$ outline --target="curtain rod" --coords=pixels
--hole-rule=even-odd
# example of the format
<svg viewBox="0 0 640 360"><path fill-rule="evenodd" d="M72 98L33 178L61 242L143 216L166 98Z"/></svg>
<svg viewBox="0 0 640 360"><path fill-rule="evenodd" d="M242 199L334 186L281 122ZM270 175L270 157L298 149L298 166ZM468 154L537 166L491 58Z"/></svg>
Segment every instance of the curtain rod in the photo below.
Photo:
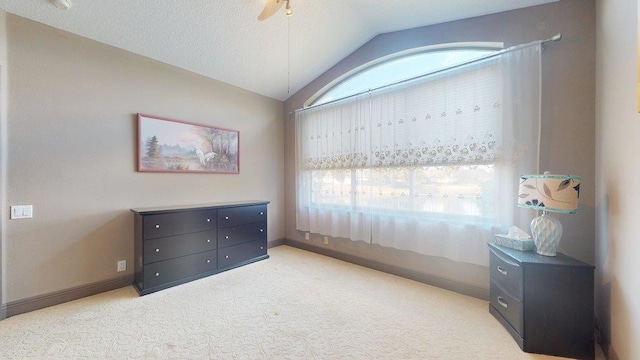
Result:
<svg viewBox="0 0 640 360"><path fill-rule="evenodd" d="M544 40L539 40L529 43L516 45L478 58L461 63L445 68L437 70L417 76L407 79L388 84L382 86L339 98L320 104L308 106L308 107L296 110L289 114L309 110L313 108L330 104L352 98L365 94L381 90L386 88L403 84L420 79L443 72L461 67L495 57L506 53L525 48L538 45L543 45L549 42L560 41L563 34L559 33L552 37Z"/></svg>

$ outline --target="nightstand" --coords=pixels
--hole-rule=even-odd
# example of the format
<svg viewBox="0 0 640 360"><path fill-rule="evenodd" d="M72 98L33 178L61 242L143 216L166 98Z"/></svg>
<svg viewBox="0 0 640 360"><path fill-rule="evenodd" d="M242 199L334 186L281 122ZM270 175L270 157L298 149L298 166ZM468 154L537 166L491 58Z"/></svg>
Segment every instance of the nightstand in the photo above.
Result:
<svg viewBox="0 0 640 360"><path fill-rule="evenodd" d="M523 252L489 243L490 251L490 298L489 311L508 331L523 351L528 352L582 359L594 359L594 266L582 262L560 253L553 257L542 256L533 251Z"/></svg>

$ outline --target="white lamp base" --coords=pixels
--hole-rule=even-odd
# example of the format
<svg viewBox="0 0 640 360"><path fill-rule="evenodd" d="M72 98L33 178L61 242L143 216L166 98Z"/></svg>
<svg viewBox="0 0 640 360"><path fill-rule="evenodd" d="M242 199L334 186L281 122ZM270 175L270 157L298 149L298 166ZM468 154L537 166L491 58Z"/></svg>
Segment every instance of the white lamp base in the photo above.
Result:
<svg viewBox="0 0 640 360"><path fill-rule="evenodd" d="M536 253L546 256L556 256L556 250L559 244L563 232L563 228L560 222L556 219L548 215L545 211L542 215L533 219L530 226L536 247Z"/></svg>

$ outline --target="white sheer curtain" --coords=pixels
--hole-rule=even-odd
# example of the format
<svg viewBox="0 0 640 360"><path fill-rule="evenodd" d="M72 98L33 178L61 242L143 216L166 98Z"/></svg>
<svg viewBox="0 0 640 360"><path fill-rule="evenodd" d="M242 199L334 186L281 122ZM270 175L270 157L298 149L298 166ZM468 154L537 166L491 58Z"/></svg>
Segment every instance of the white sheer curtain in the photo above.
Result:
<svg viewBox="0 0 640 360"><path fill-rule="evenodd" d="M500 55L398 86L306 110L296 112L297 162L297 226L299 230L344 238L482 265L488 264L487 242L497 233L505 233L511 225L526 226L518 217L516 202L518 175L537 171L540 116L540 43L507 51Z"/></svg>

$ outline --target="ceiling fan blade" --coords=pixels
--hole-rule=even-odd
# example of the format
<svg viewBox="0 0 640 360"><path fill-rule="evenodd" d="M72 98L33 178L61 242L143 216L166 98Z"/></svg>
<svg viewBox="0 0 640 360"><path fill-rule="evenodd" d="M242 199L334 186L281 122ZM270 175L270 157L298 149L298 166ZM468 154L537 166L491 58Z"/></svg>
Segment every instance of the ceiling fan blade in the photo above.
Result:
<svg viewBox="0 0 640 360"><path fill-rule="evenodd" d="M285 0L266 0L265 6L263 10L258 17L258 20L262 21L263 20L271 16L277 12L283 4L284 4Z"/></svg>

